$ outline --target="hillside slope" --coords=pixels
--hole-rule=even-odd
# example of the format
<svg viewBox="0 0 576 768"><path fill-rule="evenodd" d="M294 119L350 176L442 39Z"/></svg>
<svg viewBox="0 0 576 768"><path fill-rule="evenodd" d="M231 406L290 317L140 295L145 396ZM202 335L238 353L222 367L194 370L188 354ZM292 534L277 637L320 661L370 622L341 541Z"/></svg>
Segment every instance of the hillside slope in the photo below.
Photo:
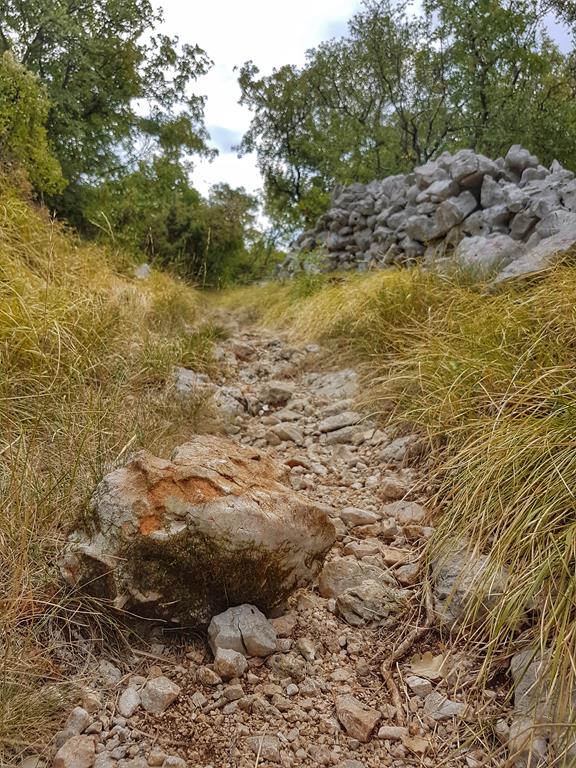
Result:
<svg viewBox="0 0 576 768"><path fill-rule="evenodd" d="M51 732L50 714L65 694L65 663L83 650L74 624L90 625L90 611L62 593L56 563L66 527L84 511L85 503L101 475L135 447L160 448L194 432L204 412L200 403L175 399L169 383L174 365L188 365L200 370L210 366L210 329L197 331L200 305L198 294L186 285L157 272L144 282L128 278L134 267L119 253L81 244L71 233L30 204L4 182L0 186L0 500L0 570L5 575L0 586L2 613L0 679L0 751ZM54 697L39 687L38 680L55 682ZM56 657L63 661L62 668L53 664ZM95 626L96 637L104 630Z"/></svg>

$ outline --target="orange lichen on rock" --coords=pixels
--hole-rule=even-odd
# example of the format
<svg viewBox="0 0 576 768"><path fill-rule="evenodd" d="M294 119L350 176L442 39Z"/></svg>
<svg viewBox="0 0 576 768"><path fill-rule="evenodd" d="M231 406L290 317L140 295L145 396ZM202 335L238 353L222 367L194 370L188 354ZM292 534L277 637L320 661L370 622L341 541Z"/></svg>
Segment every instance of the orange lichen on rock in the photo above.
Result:
<svg viewBox="0 0 576 768"><path fill-rule="evenodd" d="M162 526L160 519L155 515L148 515L140 520L139 530L142 535L146 536L155 531L159 530Z"/></svg>
<svg viewBox="0 0 576 768"><path fill-rule="evenodd" d="M185 624L206 622L213 613L226 609L228 599L235 604L249 603L268 611L282 604L295 589L314 581L335 538L335 529L322 509L282 483L287 469L259 451L222 438L202 435L176 449L169 462L142 450L127 465L107 475L98 486L92 500L94 530L76 532L71 536L62 571L69 582L117 600L127 610Z"/></svg>

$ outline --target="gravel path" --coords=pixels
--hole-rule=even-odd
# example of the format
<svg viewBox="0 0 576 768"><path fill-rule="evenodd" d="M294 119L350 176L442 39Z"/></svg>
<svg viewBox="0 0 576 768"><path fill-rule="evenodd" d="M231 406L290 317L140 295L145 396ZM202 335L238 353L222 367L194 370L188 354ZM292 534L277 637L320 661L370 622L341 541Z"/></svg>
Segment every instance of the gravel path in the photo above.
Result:
<svg viewBox="0 0 576 768"><path fill-rule="evenodd" d="M268 659L251 659L242 679L223 682L213 669L213 657L204 637L157 632L152 645L135 650L133 657L101 661L88 691L51 748L63 747L55 764L60 768L171 768L249 768L271 766L337 766L347 768L466 766L472 767L504 765L496 756L498 721L503 695L500 690L476 690L473 663L459 648L449 648L435 631L427 631L428 616L421 553L433 530L426 507L427 483L415 435L389 435L358 410L359 380L355 371L334 369L328 355L316 345L294 348L279 336L260 329L241 329L229 320L233 333L219 348L225 375L217 384L229 388L222 402L230 404L230 396L243 407L226 428L232 439L268 450L290 467L289 480L292 487L324 505L337 528L338 538L321 576L319 588L298 592L283 615L273 619L279 638L279 652ZM145 711L140 705L144 689L166 698L156 712ZM354 594L342 599L343 585L358 585L360 571L364 580ZM164 677L176 686L171 694Z"/></svg>

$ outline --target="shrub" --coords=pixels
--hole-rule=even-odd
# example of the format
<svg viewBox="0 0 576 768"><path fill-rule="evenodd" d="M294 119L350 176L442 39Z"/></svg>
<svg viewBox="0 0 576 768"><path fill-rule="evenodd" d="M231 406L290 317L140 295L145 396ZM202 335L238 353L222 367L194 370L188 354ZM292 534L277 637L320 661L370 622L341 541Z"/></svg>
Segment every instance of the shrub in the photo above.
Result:
<svg viewBox="0 0 576 768"><path fill-rule="evenodd" d="M20 174L40 192L57 193L63 189L64 183L59 164L52 153L48 140L45 125L50 105L44 89L37 78L14 60L9 52L5 52L0 58L0 162L5 170Z"/></svg>

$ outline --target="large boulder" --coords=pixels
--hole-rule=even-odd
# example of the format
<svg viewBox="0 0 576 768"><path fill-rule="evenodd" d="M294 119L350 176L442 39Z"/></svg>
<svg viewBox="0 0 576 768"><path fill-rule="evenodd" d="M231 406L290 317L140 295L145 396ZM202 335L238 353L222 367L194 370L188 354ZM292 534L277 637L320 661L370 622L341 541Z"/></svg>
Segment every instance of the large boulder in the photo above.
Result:
<svg viewBox="0 0 576 768"><path fill-rule="evenodd" d="M260 452L217 437L200 436L176 449L170 461L158 458L145 451L138 453L127 465L105 476L92 497L90 523L70 536L61 568L68 583L111 601L115 607L142 615L188 625L207 625L213 616L234 605L253 604L266 613L282 605L295 589L312 582L321 570L325 555L335 541L335 528L322 510L284 485L285 469Z"/></svg>
<svg viewBox="0 0 576 768"><path fill-rule="evenodd" d="M455 258L458 264L462 267L475 270L481 274L485 274L497 268L501 269L522 256L524 251L522 245L507 235L499 234L488 237L478 236L466 238L460 242L455 251Z"/></svg>
<svg viewBox="0 0 576 768"><path fill-rule="evenodd" d="M512 262L499 273L494 281L496 285L513 280L527 278L540 273L562 260L566 255L575 251L576 247L576 214L566 212L567 216L563 218L563 229L552 235L545 238L534 247L530 249L520 258ZM544 219L541 223L545 227L544 232L551 231L559 219L552 216L548 219Z"/></svg>
<svg viewBox="0 0 576 768"><path fill-rule="evenodd" d="M473 613L476 621L481 622L495 607L507 589L508 575L504 570L492 567L488 556L472 554L463 542L454 542L454 548L445 552L432 563L432 576L435 613L440 624L448 628L457 627Z"/></svg>
<svg viewBox="0 0 576 768"><path fill-rule="evenodd" d="M436 213L436 222L439 234L444 235L455 226L459 224L477 208L477 201L473 194L466 190L457 197L447 199L438 206Z"/></svg>
<svg viewBox="0 0 576 768"><path fill-rule="evenodd" d="M537 168L539 164L538 158L533 155L527 150L520 145L516 144L511 147L505 158L505 165L506 169L514 174L519 180L524 172L527 168Z"/></svg>

